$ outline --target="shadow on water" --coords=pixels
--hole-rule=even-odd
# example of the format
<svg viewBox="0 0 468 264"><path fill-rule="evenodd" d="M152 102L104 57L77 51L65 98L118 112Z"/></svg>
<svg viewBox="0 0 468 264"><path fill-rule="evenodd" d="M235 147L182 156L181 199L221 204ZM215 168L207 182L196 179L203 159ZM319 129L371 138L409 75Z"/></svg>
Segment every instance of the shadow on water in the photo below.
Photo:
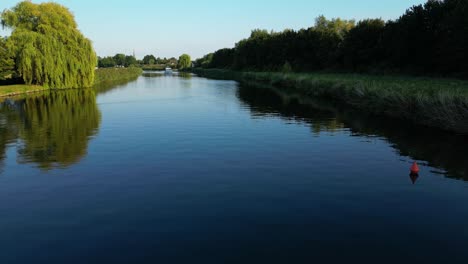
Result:
<svg viewBox="0 0 468 264"><path fill-rule="evenodd" d="M391 119L378 117L346 109L338 105L314 98L308 97L293 91L283 91L270 87L243 85L238 89L238 98L250 107L253 116L277 115L286 120L292 120L309 124L314 135L324 132L337 132L347 128L353 136L368 137L377 137L387 141L401 156L406 156L412 159L426 161L426 165L442 170L442 172L433 171L442 174L449 178L459 179L468 181L468 152L466 148L468 144L468 137L464 135L457 135L438 130ZM414 183L418 178L411 175L411 179Z"/></svg>
<svg viewBox="0 0 468 264"><path fill-rule="evenodd" d="M90 90L66 90L68 91L47 92L15 100L6 100L0 104L0 160L3 162L8 144L16 143L18 158L18 163L35 163L40 169L64 168L76 163L86 155L89 140L98 132L101 120L101 114L96 103L95 91Z"/></svg>
<svg viewBox="0 0 468 264"><path fill-rule="evenodd" d="M111 91L116 90L120 88L125 87L124 85L130 83L128 82L134 81L138 79L138 78L125 79L110 81L101 83L93 87L94 91L98 94L105 94ZM144 71L140 77L147 78L151 78L172 77L176 77L186 81L191 80L194 74L186 72L172 72L169 74L163 71ZM188 82L184 85L191 85Z"/></svg>

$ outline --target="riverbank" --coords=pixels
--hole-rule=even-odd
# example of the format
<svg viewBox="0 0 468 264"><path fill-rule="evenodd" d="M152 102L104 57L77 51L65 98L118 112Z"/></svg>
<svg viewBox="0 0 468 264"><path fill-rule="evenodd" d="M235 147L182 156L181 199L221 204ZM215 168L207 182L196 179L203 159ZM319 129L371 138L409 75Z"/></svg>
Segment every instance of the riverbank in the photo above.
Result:
<svg viewBox="0 0 468 264"><path fill-rule="evenodd" d="M143 73L142 69L138 68L103 68L95 70L95 76L94 87L100 87L110 85L116 83L122 83L134 80ZM14 84L12 85L4 85L0 86L0 97L9 97L38 92L50 90L49 88L45 88L41 86L37 85Z"/></svg>
<svg viewBox="0 0 468 264"><path fill-rule="evenodd" d="M94 86L104 85L103 84L115 82L130 81L135 79L143 73L143 71L141 68L133 67L127 68L103 68L96 70Z"/></svg>
<svg viewBox="0 0 468 264"><path fill-rule="evenodd" d="M140 67L144 70L151 71L160 71L165 70L167 66L163 64L155 64L153 65L143 65Z"/></svg>
<svg viewBox="0 0 468 264"><path fill-rule="evenodd" d="M305 96L321 97L328 100L332 100L375 115L382 115L407 120L419 124L438 128L459 133L468 134L468 81L449 79L441 79L417 77L391 76L380 76L353 74L302 73L256 72L240 72L216 69L193 69L194 74L208 78L236 80L245 83L266 85L285 90L289 89L300 92Z"/></svg>
<svg viewBox="0 0 468 264"><path fill-rule="evenodd" d="M46 90L49 88L45 88L41 86L35 85L15 84L13 85L8 85L0 86L0 97L6 97L13 96L30 93L38 92Z"/></svg>

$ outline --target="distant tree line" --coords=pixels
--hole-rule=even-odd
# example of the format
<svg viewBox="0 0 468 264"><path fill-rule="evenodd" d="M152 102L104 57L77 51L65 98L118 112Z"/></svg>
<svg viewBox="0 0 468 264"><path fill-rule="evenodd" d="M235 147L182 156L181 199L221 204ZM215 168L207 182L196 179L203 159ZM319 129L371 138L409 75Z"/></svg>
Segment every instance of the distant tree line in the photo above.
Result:
<svg viewBox="0 0 468 264"><path fill-rule="evenodd" d="M138 63L137 59L134 56L130 55L121 54L119 53L114 56L102 57L98 57L98 67L101 68L121 67L125 67L136 66Z"/></svg>
<svg viewBox="0 0 468 264"><path fill-rule="evenodd" d="M157 58L153 55L145 55L142 60L137 60L134 56L122 54L119 53L113 56L102 57L98 57L98 67L101 68L124 67L137 66L150 66L159 65L164 67L168 66L169 67L177 67L180 61L174 57L169 58Z"/></svg>
<svg viewBox="0 0 468 264"><path fill-rule="evenodd" d="M168 58L164 57L164 58L157 57L157 58L153 55L145 55L143 59L144 60L139 61L139 63L144 69L148 68L149 69L163 69L166 67L176 68L180 66L180 58L178 59L174 57Z"/></svg>
<svg viewBox="0 0 468 264"><path fill-rule="evenodd" d="M441 75L468 77L468 0L429 0L426 4L411 7L398 19L386 22L381 19L368 19L357 22L350 20L335 19L329 20L322 16L318 17L313 27L297 31L269 32L265 30L253 30L249 38L240 41L232 48L222 49L196 60L196 66L207 68L220 68L240 70L283 71L318 71L325 70L376 73L399 73Z"/></svg>
<svg viewBox="0 0 468 264"><path fill-rule="evenodd" d="M178 62L177 58L173 57L169 58L163 58L157 57L157 58L153 55L145 55L143 59L143 60L140 61L140 64L145 65L177 65L178 63Z"/></svg>

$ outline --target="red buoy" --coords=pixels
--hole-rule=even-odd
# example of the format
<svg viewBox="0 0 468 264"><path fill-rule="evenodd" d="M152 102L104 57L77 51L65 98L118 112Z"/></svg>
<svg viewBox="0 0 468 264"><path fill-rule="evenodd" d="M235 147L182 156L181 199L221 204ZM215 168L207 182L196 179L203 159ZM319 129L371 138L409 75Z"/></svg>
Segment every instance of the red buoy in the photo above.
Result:
<svg viewBox="0 0 468 264"><path fill-rule="evenodd" d="M411 173L416 174L417 174L421 171L420 170L417 163L415 162L414 162L410 169Z"/></svg>

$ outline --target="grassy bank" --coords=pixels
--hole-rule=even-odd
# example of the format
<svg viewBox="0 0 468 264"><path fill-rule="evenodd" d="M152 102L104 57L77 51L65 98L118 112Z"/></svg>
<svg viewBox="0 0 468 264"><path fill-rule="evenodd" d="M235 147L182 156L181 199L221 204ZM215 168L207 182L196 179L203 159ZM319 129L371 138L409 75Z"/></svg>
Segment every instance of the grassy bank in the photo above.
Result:
<svg viewBox="0 0 468 264"><path fill-rule="evenodd" d="M141 68L133 67L129 67L131 68L105 68L97 69L96 71L94 84L95 86L100 85L107 83L126 81L130 81L135 79L143 73L141 72L143 72Z"/></svg>
<svg viewBox="0 0 468 264"><path fill-rule="evenodd" d="M161 64L156 64L152 65L143 65L140 67L144 70L153 71L158 71L165 70L166 66L167 65Z"/></svg>
<svg viewBox="0 0 468 264"><path fill-rule="evenodd" d="M111 90L115 87L129 82L137 79L143 72L142 68L131 67L129 68L107 68L97 69L96 72L95 83L93 89L98 93L104 93Z"/></svg>
<svg viewBox="0 0 468 264"><path fill-rule="evenodd" d="M48 89L41 86L34 85L16 84L14 85L8 85L0 86L0 97L14 96L17 95L41 91L48 90Z"/></svg>
<svg viewBox="0 0 468 264"><path fill-rule="evenodd" d="M213 69L194 69L194 73L208 78L237 80L243 82L254 84L262 84L286 90L291 89L300 92L304 95L324 98L337 101L355 108L377 115L382 115L411 121L415 123L461 133L468 134L468 81L459 80L393 76L380 76L348 74L307 73L303 74L295 73L239 72Z"/></svg>
<svg viewBox="0 0 468 264"><path fill-rule="evenodd" d="M143 70L139 68L107 68L105 69L97 69L95 72L95 77L94 86L98 87L111 85L115 83L123 83L134 80L140 76ZM47 90L50 90L41 86L36 85L16 84L11 85L0 85L0 97L7 97L14 96Z"/></svg>

